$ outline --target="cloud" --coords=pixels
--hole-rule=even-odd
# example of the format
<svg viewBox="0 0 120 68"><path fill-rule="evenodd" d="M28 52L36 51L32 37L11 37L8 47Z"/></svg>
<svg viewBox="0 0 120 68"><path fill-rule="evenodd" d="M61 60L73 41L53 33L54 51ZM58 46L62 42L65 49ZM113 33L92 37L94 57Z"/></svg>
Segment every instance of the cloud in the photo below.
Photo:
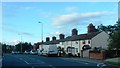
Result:
<svg viewBox="0 0 120 68"><path fill-rule="evenodd" d="M101 18L105 16L107 16L115 13L113 12L89 12L87 13L74 13L62 15L58 15L58 16L52 18L52 20L53 24L52 22L53 26L55 26L57 28L63 28L67 26L65 25L70 26L78 26L76 25L81 24L82 26L83 22L87 22L93 19L97 19L96 20Z"/></svg>
<svg viewBox="0 0 120 68"><path fill-rule="evenodd" d="M31 33L26 32L22 32L18 34L29 36L35 36Z"/></svg>
<svg viewBox="0 0 120 68"><path fill-rule="evenodd" d="M14 41L10 41L12 42L10 43L17 44L21 41L17 40L13 40Z"/></svg>
<svg viewBox="0 0 120 68"><path fill-rule="evenodd" d="M15 45L19 43L20 42L22 41L20 40L14 40L6 41L4 40L5 43L11 45Z"/></svg>
<svg viewBox="0 0 120 68"><path fill-rule="evenodd" d="M50 36L57 36L61 33L57 31L58 32L52 32L51 31Z"/></svg>
<svg viewBox="0 0 120 68"><path fill-rule="evenodd" d="M12 13L8 13L4 14L3 12L3 17L7 17L11 18L12 17L16 17L16 14Z"/></svg>
<svg viewBox="0 0 120 68"><path fill-rule="evenodd" d="M54 15L52 14L44 11L40 11L38 14L38 15L43 17L44 18L48 18Z"/></svg>
<svg viewBox="0 0 120 68"><path fill-rule="evenodd" d="M37 7L29 6L23 6L25 7L20 7L21 9L28 10L32 10L36 8Z"/></svg>
<svg viewBox="0 0 120 68"><path fill-rule="evenodd" d="M2 30L5 31L7 31L13 33L17 33L20 32L12 28L8 27L2 26Z"/></svg>
<svg viewBox="0 0 120 68"><path fill-rule="evenodd" d="M67 7L65 10L68 12L75 12L79 10L79 8L78 7L70 6L72 7Z"/></svg>
<svg viewBox="0 0 120 68"><path fill-rule="evenodd" d="M11 27L5 24L2 26L2 30L5 31L7 31L13 33L20 34L18 35L22 34L20 35L32 36L30 37L34 36L34 34L27 32L21 31L15 30L17 29L11 28L14 26Z"/></svg>

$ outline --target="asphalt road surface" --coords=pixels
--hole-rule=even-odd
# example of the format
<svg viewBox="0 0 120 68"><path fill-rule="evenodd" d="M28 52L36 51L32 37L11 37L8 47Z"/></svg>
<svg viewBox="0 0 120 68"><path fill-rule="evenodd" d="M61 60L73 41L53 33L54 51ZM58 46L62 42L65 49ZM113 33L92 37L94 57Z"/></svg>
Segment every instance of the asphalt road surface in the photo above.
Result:
<svg viewBox="0 0 120 68"><path fill-rule="evenodd" d="M70 58L56 57L47 57L34 55L24 54L4 54L2 64L2 68L90 68L88 67L95 68L115 68L117 67L110 66L100 62L91 61L81 60L78 58Z"/></svg>

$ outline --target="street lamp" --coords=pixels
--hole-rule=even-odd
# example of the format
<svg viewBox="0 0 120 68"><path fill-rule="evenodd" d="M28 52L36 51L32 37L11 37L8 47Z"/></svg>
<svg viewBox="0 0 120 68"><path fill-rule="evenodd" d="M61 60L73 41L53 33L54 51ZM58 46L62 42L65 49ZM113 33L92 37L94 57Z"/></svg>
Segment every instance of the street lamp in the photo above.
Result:
<svg viewBox="0 0 120 68"><path fill-rule="evenodd" d="M43 23L39 21L38 23L41 23L41 40L42 44L41 45L41 49L43 49Z"/></svg>
<svg viewBox="0 0 120 68"><path fill-rule="evenodd" d="M43 44L43 23L39 21L38 23L41 23L41 40Z"/></svg>

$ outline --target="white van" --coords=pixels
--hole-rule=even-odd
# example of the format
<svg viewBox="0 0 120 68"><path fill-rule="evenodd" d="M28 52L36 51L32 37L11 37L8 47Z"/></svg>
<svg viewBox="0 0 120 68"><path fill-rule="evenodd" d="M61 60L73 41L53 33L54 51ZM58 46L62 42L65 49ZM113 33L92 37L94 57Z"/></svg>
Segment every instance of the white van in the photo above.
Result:
<svg viewBox="0 0 120 68"><path fill-rule="evenodd" d="M42 45L41 47L42 51L42 55L49 56L57 56L58 54L58 52L57 45Z"/></svg>

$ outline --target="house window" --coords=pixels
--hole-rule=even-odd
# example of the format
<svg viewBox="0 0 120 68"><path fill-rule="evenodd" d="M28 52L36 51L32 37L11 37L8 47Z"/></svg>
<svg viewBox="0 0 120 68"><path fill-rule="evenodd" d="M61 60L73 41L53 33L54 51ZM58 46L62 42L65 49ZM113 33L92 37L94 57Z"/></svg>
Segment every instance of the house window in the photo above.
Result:
<svg viewBox="0 0 120 68"><path fill-rule="evenodd" d="M85 41L81 42L84 44L85 44Z"/></svg>
<svg viewBox="0 0 120 68"><path fill-rule="evenodd" d="M76 48L76 52L78 52L78 48Z"/></svg>
<svg viewBox="0 0 120 68"><path fill-rule="evenodd" d="M67 52L71 52L71 47L70 49L69 47Z"/></svg>
<svg viewBox="0 0 120 68"><path fill-rule="evenodd" d="M88 44L90 44L90 40L88 40Z"/></svg>
<svg viewBox="0 0 120 68"><path fill-rule="evenodd" d="M78 44L78 42L75 43Z"/></svg>

